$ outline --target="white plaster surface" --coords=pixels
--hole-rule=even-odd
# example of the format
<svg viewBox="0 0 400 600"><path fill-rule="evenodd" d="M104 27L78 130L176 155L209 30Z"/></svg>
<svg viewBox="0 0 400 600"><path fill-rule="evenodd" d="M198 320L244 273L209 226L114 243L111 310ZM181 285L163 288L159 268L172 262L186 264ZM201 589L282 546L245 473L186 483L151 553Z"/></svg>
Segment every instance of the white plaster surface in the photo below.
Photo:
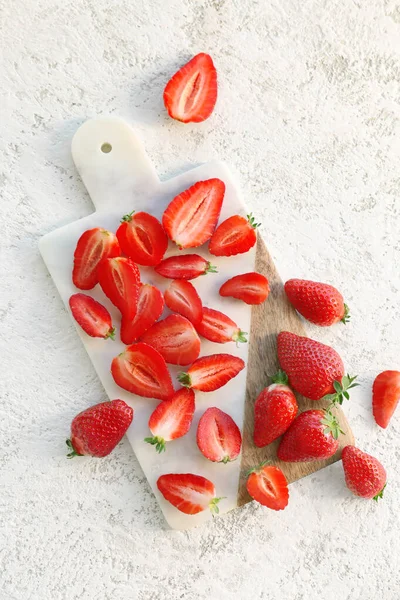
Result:
<svg viewBox="0 0 400 600"><path fill-rule="evenodd" d="M275 0L267 1L111 0L0 0L2 57L0 86L1 282L0 290L1 352L0 487L0 600L276 600L367 600L399 598L400 412L386 432L375 427L370 410L370 386L380 369L399 368L400 218L400 5L398 0ZM385 498L379 505L353 498L344 486L340 462L291 486L289 509L277 514L252 504L188 532L170 532L126 439L106 460L66 461L63 443L74 413L106 396L40 256L37 242L43 234L92 212L92 205L73 167L69 149L73 133L86 118L105 114L118 115L133 123L160 175L165 178L213 158L225 160L235 172L247 203L263 222L262 232L283 276L301 276L330 281L343 291L352 309L351 325L324 330L308 327L310 335L339 349L350 372L359 373L362 386L345 408L360 446L382 460L390 476ZM220 95L214 115L202 125L182 125L168 119L162 106L162 90L167 78L181 63L199 50L212 53L219 73Z"/></svg>

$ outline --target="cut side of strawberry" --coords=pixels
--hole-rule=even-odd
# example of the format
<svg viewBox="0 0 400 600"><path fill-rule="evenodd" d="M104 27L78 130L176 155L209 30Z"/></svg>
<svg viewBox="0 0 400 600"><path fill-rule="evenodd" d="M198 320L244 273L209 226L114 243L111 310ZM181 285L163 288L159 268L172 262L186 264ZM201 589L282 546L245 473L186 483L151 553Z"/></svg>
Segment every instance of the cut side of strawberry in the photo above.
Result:
<svg viewBox="0 0 400 600"><path fill-rule="evenodd" d="M137 310L133 320L122 316L121 325L121 341L127 345L131 344L137 340L156 322L163 312L164 306L164 301L163 296L159 289L149 284L142 284L139 289L137 304Z"/></svg>
<svg viewBox="0 0 400 600"><path fill-rule="evenodd" d="M239 329L236 323L226 315L219 311L205 307L203 309L203 317L201 323L197 325L196 329L201 336L213 342L219 343L236 342L237 344L241 342L247 342L246 333Z"/></svg>
<svg viewBox="0 0 400 600"><path fill-rule="evenodd" d="M227 354L214 354L197 359L188 370L186 373L179 373L178 379L182 385L199 391L210 392L222 387L238 374L245 366L244 361L238 357Z"/></svg>
<svg viewBox="0 0 400 600"><path fill-rule="evenodd" d="M207 479L201 476L193 474L164 474L159 477L157 481L157 486L164 498L179 510L184 513L193 515L208 509L215 513L219 513L218 502L224 498L217 498L214 484Z"/></svg>
<svg viewBox="0 0 400 600"><path fill-rule="evenodd" d="M111 367L111 373L117 385L130 392L139 396L159 399L164 400L171 398L174 393L171 377L164 359L159 352L152 347L144 343L138 343L127 347L124 352L113 359Z"/></svg>
<svg viewBox="0 0 400 600"><path fill-rule="evenodd" d="M187 255L173 256L163 260L160 264L155 267L155 271L163 277L173 279L180 279L189 280L208 273L216 273L217 271L215 266L211 265L211 263L197 254L185 254Z"/></svg>
<svg viewBox="0 0 400 600"><path fill-rule="evenodd" d="M74 254L74 263L72 279L75 286L80 289L85 290L92 289L98 282L98 277L97 270L102 261L108 258L115 257L120 255L120 249L117 237L112 233L102 228L94 228L83 233L79 239Z"/></svg>
<svg viewBox="0 0 400 600"><path fill-rule="evenodd" d="M195 326L201 322L203 313L202 302L194 286L189 281L183 280L174 280L167 289L164 294L165 303L172 312L180 314L186 318Z"/></svg>
<svg viewBox="0 0 400 600"><path fill-rule="evenodd" d="M205 53L201 53L195 56L176 73L167 84L164 91L164 103L170 117L184 123L193 122L201 122L207 119L212 113L216 103L217 97L217 73L212 60L211 56Z"/></svg>
<svg viewBox="0 0 400 600"><path fill-rule="evenodd" d="M162 222L167 235L180 248L194 248L202 245L211 238L219 218L225 192L225 184L219 179L215 178L198 182L174 198L164 212Z"/></svg>
<svg viewBox="0 0 400 600"><path fill-rule="evenodd" d="M389 370L381 373L377 376L373 384L373 415L376 422L380 427L385 428L387 427L394 412L400 400L400 372L398 371Z"/></svg>
<svg viewBox="0 0 400 600"><path fill-rule="evenodd" d="M167 249L168 243L168 238L160 222L153 216L145 212L133 212L123 216L122 222L118 229L116 234L122 251L135 262L141 265L148 266L154 266L160 263Z"/></svg>
<svg viewBox="0 0 400 600"><path fill-rule="evenodd" d="M288 504L289 495L288 488L288 483L284 474L279 468L268 464L268 462L264 462L250 471L246 486L249 494L254 500L267 507L274 510L283 510Z"/></svg>
<svg viewBox="0 0 400 600"><path fill-rule="evenodd" d="M166 450L166 442L182 437L189 431L192 421L195 408L195 395L193 390L182 388L173 395L170 400L165 400L158 405L150 417L148 425L153 437L147 437L144 441L154 446L159 454Z"/></svg>
<svg viewBox="0 0 400 600"><path fill-rule="evenodd" d="M250 213L247 218L237 215L230 217L220 224L212 236L209 246L209 252L216 256L230 256L248 252L255 244L257 239L256 233L256 229L260 224L256 223L253 216Z"/></svg>
<svg viewBox="0 0 400 600"><path fill-rule="evenodd" d="M98 278L102 289L105 294L127 319L133 319L136 315L140 280L140 273L136 264L128 258L121 257L104 260L98 268Z"/></svg>
<svg viewBox="0 0 400 600"><path fill-rule="evenodd" d="M142 335L141 341L151 346L157 350L168 363L182 366L190 364L196 360L200 353L200 339L193 325L185 318L179 315L170 315L155 324Z"/></svg>
<svg viewBox="0 0 400 600"><path fill-rule="evenodd" d="M91 297L82 293L78 293L71 296L69 300L69 305L74 318L80 326L89 336L107 339L108 338L114 339L115 335L115 330L112 326L112 321L111 316L106 308L101 304Z"/></svg>
<svg viewBox="0 0 400 600"><path fill-rule="evenodd" d="M200 419L197 431L197 444L202 454L210 461L226 463L234 460L239 456L241 448L242 440L240 430L231 416L217 408L213 407L207 409Z"/></svg>
<svg viewBox="0 0 400 600"><path fill-rule="evenodd" d="M250 305L257 305L263 303L267 298L270 292L268 279L261 274L254 272L249 272L251 273L242 274L235 276L225 282L221 287L219 291L219 294L224 297L233 297L242 301Z"/></svg>

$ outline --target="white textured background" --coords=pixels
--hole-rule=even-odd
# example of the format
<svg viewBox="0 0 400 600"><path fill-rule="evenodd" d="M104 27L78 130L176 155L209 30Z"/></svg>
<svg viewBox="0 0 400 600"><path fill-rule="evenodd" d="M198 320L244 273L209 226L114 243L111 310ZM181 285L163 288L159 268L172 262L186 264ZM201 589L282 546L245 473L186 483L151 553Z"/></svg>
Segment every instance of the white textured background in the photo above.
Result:
<svg viewBox="0 0 400 600"><path fill-rule="evenodd" d="M399 598L400 412L386 432L375 427L370 410L370 388L374 375L386 368L400 368L399 338L400 246L400 4L394 0L131 0L0 0L3 50L0 86L1 207L0 352L1 359L0 478L0 600L278 600L367 600ZM390 478L384 501L378 504L354 499L344 487L341 463L292 485L290 507L280 514L252 504L200 529L184 533L169 531L126 440L105 460L66 461L64 443L74 413L106 397L39 256L37 244L42 234L91 212L92 206L73 168L69 147L72 135L85 118L104 114L120 115L135 125L163 178L215 156L226 160L237 174L249 206L263 222L262 232L282 274L320 279L336 283L352 308L352 324L327 331L309 327L311 335L338 348L350 372L359 374L363 387L345 407L360 446L383 460ZM220 76L219 101L213 117L197 127L169 121L162 106L162 87L180 64L200 50L212 53Z"/></svg>

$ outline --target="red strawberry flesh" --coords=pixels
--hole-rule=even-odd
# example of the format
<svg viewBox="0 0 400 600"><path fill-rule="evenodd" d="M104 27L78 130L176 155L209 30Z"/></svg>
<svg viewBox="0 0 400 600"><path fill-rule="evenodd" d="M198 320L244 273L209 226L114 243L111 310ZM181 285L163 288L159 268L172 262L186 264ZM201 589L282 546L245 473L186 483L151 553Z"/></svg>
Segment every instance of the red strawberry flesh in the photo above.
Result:
<svg viewBox="0 0 400 600"><path fill-rule="evenodd" d="M356 495L365 498L378 500L383 495L383 491L386 485L387 476L384 467L377 459L370 455L353 446L346 446L342 452L342 459L346 483L347 487Z"/></svg>
<svg viewBox="0 0 400 600"><path fill-rule="evenodd" d="M246 485L248 493L254 500L267 507L274 510L282 510L287 506L289 497L288 484L285 476L279 468L265 463L263 463L250 472Z"/></svg>
<svg viewBox="0 0 400 600"><path fill-rule="evenodd" d="M114 234L102 228L94 228L83 233L79 239L74 253L73 282L76 287L83 290L88 290L93 288L98 282L98 267L105 259L118 256L120 252L119 242Z"/></svg>
<svg viewBox="0 0 400 600"><path fill-rule="evenodd" d="M155 446L158 453L165 451L166 447L165 443L183 436L189 431L192 421L195 408L195 395L193 390L182 388L175 393L171 398L160 403L153 412L150 417L148 425L153 437L144 438L146 442Z"/></svg>
<svg viewBox="0 0 400 600"><path fill-rule="evenodd" d="M379 374L374 381L373 386L373 415L377 424L383 428L387 427L395 411L400 399L400 371L388 370Z"/></svg>
<svg viewBox="0 0 400 600"><path fill-rule="evenodd" d="M183 280L174 280L167 289L164 294L165 303L170 310L183 316L193 323L196 326L202 320L203 311L202 302L194 286L189 281Z"/></svg>
<svg viewBox="0 0 400 600"><path fill-rule="evenodd" d="M192 515L210 509L214 512L219 512L217 504L221 498L215 498L215 487L213 483L207 479L201 476L192 474L166 474L160 476L157 481L157 487L167 501L168 501L179 510L184 513Z"/></svg>
<svg viewBox="0 0 400 600"><path fill-rule="evenodd" d="M244 361L238 357L227 354L216 354L205 356L198 359L193 363L186 373L179 374L178 379L184 386L206 392L210 392L220 388L237 375L245 366Z"/></svg>
<svg viewBox="0 0 400 600"><path fill-rule="evenodd" d="M243 301L248 304L253 305L257 305L263 303L267 298L269 294L269 283L266 277L261 274L254 272L242 274L233 277L225 282L221 287L219 291L219 294L224 297L233 297Z"/></svg>
<svg viewBox="0 0 400 600"><path fill-rule="evenodd" d="M198 335L192 324L185 318L179 315L171 315L156 323L144 333L140 340L150 345L158 351L168 363L184 366L190 364L196 360L200 353L200 340Z"/></svg>
<svg viewBox="0 0 400 600"><path fill-rule="evenodd" d="M217 408L213 407L207 409L200 419L197 431L197 445L204 456L211 461L227 463L236 459L240 453L242 440L240 430L234 421L231 416Z"/></svg>
<svg viewBox="0 0 400 600"><path fill-rule="evenodd" d="M139 289L136 314L132 320L122 315L121 326L121 341L127 345L131 344L141 337L158 319L162 314L164 307L164 301L163 296L159 289L154 286L147 284L142 284Z"/></svg>

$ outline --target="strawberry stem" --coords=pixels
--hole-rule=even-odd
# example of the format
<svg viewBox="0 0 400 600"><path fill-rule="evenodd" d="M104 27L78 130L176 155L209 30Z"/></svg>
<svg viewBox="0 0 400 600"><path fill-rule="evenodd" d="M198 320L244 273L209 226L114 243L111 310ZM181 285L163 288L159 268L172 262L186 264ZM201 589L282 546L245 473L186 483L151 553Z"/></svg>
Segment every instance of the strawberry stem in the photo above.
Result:
<svg viewBox="0 0 400 600"><path fill-rule="evenodd" d="M70 459L74 457L75 456L82 456L82 454L78 453L74 448L70 439L67 439L66 442L68 449L72 451L67 454L67 458Z"/></svg>
<svg viewBox="0 0 400 600"><path fill-rule="evenodd" d="M284 385L288 385L288 377L286 373L282 370L278 370L276 374L273 376L271 378L272 383L280 384Z"/></svg>
<svg viewBox="0 0 400 600"><path fill-rule="evenodd" d="M326 426L324 430L324 434L328 435L330 433L335 440L339 439L338 438L340 433L344 434L343 430L340 427L339 423L334 415L328 410L325 414L324 418L321 419L321 423Z"/></svg>
<svg viewBox="0 0 400 600"><path fill-rule="evenodd" d="M350 321L351 316L350 316L349 312L349 308L347 304L344 304L344 314L341 320L341 322L345 324Z"/></svg>
<svg viewBox="0 0 400 600"><path fill-rule="evenodd" d="M204 273L202 273L202 275L206 275L208 273L218 273L217 267L213 265L208 261L206 265L206 267Z"/></svg>
<svg viewBox="0 0 400 600"><path fill-rule="evenodd" d="M237 343L236 344L237 348L239 345L239 343L247 343L247 337L245 337L249 334L246 332L241 331L243 330L238 329L236 333L233 335L232 340Z"/></svg>
<svg viewBox="0 0 400 600"><path fill-rule="evenodd" d="M262 462L248 471L247 470L246 476L248 477L251 473L256 472L256 473L261 471L265 466L271 463L271 461L270 460L266 460Z"/></svg>
<svg viewBox="0 0 400 600"><path fill-rule="evenodd" d="M211 512L214 517L215 514L219 514L219 510L218 503L222 500L226 498L227 497L215 497L210 501L209 506Z"/></svg>
<svg viewBox="0 0 400 600"><path fill-rule="evenodd" d="M383 498L383 494L387 484L385 482L385 484L381 491L373 497L373 501L374 499L377 503L379 499L379 498Z"/></svg>
<svg viewBox="0 0 400 600"><path fill-rule="evenodd" d="M250 214L246 215L249 222L249 223L253 229L255 229L260 226L261 226L261 223L256 223L255 221L255 217L254 217L251 212Z"/></svg>
<svg viewBox="0 0 400 600"><path fill-rule="evenodd" d="M360 384L354 382L357 376L352 377L348 374L343 377L341 381L334 381L333 386L336 393L325 395L321 400L326 400L332 402L328 409L329 410L333 405L337 404L342 405L344 399L349 400L350 397L348 391L349 390L359 385Z"/></svg>
<svg viewBox="0 0 400 600"><path fill-rule="evenodd" d="M105 336L104 340L109 338L115 341L115 338L116 328L112 327Z"/></svg>
<svg viewBox="0 0 400 600"><path fill-rule="evenodd" d="M177 378L178 380L184 387L191 388L191 378L189 374L185 372L180 372L179 374L178 372Z"/></svg>
<svg viewBox="0 0 400 600"><path fill-rule="evenodd" d="M152 445L156 446L156 451L160 454L166 451L166 447L165 440L161 437L156 436L152 437L148 437L144 438L144 441Z"/></svg>
<svg viewBox="0 0 400 600"><path fill-rule="evenodd" d="M126 222L130 222L132 219L132 217L135 212L134 209L133 211L123 216L121 220L121 223Z"/></svg>

